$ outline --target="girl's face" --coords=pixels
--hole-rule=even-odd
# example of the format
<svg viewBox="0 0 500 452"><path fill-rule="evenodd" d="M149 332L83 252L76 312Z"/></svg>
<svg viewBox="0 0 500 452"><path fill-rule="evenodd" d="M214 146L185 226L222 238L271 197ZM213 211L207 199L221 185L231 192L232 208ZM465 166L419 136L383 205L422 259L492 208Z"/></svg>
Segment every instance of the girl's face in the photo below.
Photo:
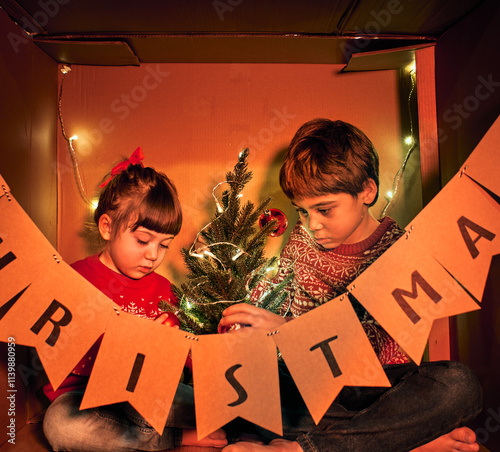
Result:
<svg viewBox="0 0 500 452"><path fill-rule="evenodd" d="M365 190L356 197L346 193L338 193L293 200L293 203L296 207L302 222L316 242L326 249L333 249L342 244L350 244L359 242L369 237L374 230L378 226L378 222L371 215L366 204L370 204L373 200L373 187L368 186Z"/></svg>
<svg viewBox="0 0 500 452"><path fill-rule="evenodd" d="M118 231L114 237L106 234L102 234L104 239L108 241L106 248L100 256L100 261L113 270L133 279L139 279L156 270L162 262L169 245L175 236L171 234L163 234L141 227L137 228L134 232L128 227L124 230Z"/></svg>

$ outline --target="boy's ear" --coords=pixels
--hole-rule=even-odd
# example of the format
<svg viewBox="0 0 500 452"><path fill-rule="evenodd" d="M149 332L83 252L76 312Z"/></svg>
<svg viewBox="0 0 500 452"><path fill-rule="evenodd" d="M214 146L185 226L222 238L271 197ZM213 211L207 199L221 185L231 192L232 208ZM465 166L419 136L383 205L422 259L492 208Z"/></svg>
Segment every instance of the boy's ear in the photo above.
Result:
<svg viewBox="0 0 500 452"><path fill-rule="evenodd" d="M98 224L98 228L101 236L104 240L109 241L111 238L112 225L112 221L109 215L107 214L103 214L99 219Z"/></svg>
<svg viewBox="0 0 500 452"><path fill-rule="evenodd" d="M370 205L375 199L377 195L378 189L376 184L374 180L370 178L365 182L364 187L362 194L363 203L367 205Z"/></svg>

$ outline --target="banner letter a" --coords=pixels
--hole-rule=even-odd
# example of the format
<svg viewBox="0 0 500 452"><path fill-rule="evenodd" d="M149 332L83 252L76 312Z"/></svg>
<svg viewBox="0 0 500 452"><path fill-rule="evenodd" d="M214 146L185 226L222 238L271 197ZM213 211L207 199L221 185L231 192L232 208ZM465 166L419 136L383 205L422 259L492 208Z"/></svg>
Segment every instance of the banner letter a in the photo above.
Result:
<svg viewBox="0 0 500 452"><path fill-rule="evenodd" d="M482 236L491 242L495 238L495 234L489 231L465 217L461 216L457 221L459 229L466 245L473 259L474 259L479 255L479 251L475 245L479 240ZM468 231L469 229L479 234L473 241Z"/></svg>

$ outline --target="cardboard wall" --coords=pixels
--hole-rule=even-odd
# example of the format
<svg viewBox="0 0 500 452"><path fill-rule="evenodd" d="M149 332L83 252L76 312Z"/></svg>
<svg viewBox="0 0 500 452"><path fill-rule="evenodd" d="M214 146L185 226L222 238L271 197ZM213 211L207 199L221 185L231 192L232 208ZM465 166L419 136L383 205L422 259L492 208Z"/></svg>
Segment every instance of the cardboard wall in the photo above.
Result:
<svg viewBox="0 0 500 452"><path fill-rule="evenodd" d="M56 178L57 64L33 44L24 32L11 21L4 11L0 10L0 78L0 124L0 173L15 194L15 198L22 206L51 243L56 246L56 218L57 193ZM45 377L36 355L32 350L21 346L15 348L15 356L17 367L16 383L15 420L16 428L20 428L29 419L41 409L40 400L34 392ZM0 344L0 387L5 388L7 384L7 344ZM3 396L0 405L0 423L5 426L10 425L12 416L8 416L7 399ZM4 434L1 443L9 438Z"/></svg>
<svg viewBox="0 0 500 452"><path fill-rule="evenodd" d="M64 124L68 137L75 134L80 137L74 144L84 185L89 197L93 196L101 180L121 156L128 156L140 145L145 153L145 163L167 173L177 186L184 212L184 224L181 232L172 244L160 272L175 282L180 282L186 272L178 250L191 245L197 233L213 216L215 206L211 191L233 167L242 148L248 146L251 152L249 168L255 175L244 191L244 198L256 203L268 196L274 197L271 206L285 211L292 226L297 221L297 214L282 193L278 183L278 172L282 162L284 150L300 125L316 117L325 117L350 122L362 129L373 141L380 154L381 164L381 197L373 212L378 216L386 202L384 195L389 190L406 151L402 135L400 100L397 71L360 72L340 74L341 65L235 64L151 64L138 67L106 67L74 66L65 77L62 103ZM59 195L58 243L61 255L69 262L83 258L89 251L83 229L84 222L90 218L92 211L79 194L66 141L60 139L58 145ZM387 212L404 226L421 208L418 150L410 162L400 189L400 196ZM268 255L278 253L286 239L286 235L268 240ZM220 197L222 187L215 192Z"/></svg>
<svg viewBox="0 0 500 452"><path fill-rule="evenodd" d="M436 46L436 77L438 124L440 135L441 174L443 185L455 174L500 113L500 63L498 56L500 6L496 0L488 0L439 39ZM500 421L498 415L500 408L500 397L497 384L500 380L500 310L498 301L500 294L499 280L500 270L499 260L497 255L493 260L480 311L459 316L454 324L452 359L457 359L471 366L481 381L484 393L484 410L477 422L476 431L479 440L492 450L500 450Z"/></svg>
<svg viewBox="0 0 500 452"><path fill-rule="evenodd" d="M2 82L0 88L0 121L2 125L0 132L1 145L0 156L0 172L10 187L16 198L51 243L56 247L56 206L57 202L56 171L57 78L57 64L41 50L36 47L22 29L14 24L4 11L0 9L0 78Z"/></svg>

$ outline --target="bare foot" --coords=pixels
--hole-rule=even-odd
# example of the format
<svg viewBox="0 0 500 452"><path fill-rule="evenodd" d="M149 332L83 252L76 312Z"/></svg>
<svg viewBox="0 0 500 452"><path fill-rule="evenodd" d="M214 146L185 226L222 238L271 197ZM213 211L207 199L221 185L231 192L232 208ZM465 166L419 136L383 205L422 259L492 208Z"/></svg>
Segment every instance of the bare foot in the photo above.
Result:
<svg viewBox="0 0 500 452"><path fill-rule="evenodd" d="M272 441L267 445L260 444L251 442L246 442L244 441L229 445L223 449L223 452L304 452L300 446L297 442L288 441L283 439L277 439Z"/></svg>
<svg viewBox="0 0 500 452"><path fill-rule="evenodd" d="M217 430L204 438L198 441L197 435L197 431L194 429L183 429L182 445L185 446L212 447L218 448L222 448L228 444L225 431L221 429Z"/></svg>
<svg viewBox="0 0 500 452"><path fill-rule="evenodd" d="M475 452L479 451L479 446L476 442L476 435L469 427L460 427L447 434L440 437L431 442L411 451L412 452Z"/></svg>

